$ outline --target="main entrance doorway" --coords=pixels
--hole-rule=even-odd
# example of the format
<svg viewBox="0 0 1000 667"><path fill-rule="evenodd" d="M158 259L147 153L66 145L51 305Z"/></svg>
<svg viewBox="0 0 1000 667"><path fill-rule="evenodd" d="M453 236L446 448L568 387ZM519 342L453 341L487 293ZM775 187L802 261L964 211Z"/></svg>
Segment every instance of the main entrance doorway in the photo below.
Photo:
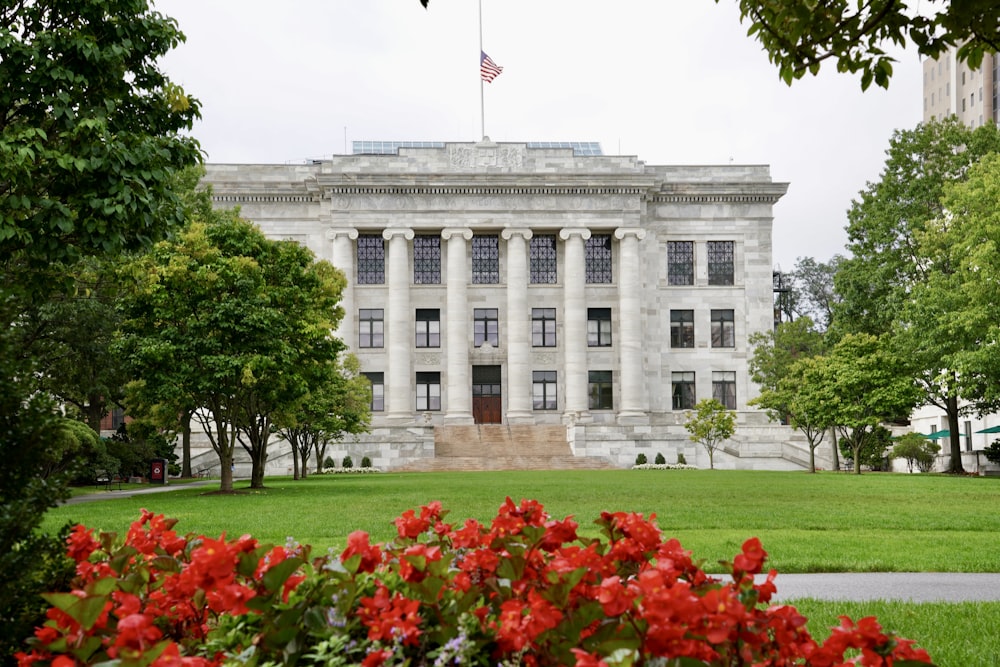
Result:
<svg viewBox="0 0 1000 667"><path fill-rule="evenodd" d="M472 373L473 416L476 424L483 424L502 423L501 365L495 366L472 366Z"/></svg>

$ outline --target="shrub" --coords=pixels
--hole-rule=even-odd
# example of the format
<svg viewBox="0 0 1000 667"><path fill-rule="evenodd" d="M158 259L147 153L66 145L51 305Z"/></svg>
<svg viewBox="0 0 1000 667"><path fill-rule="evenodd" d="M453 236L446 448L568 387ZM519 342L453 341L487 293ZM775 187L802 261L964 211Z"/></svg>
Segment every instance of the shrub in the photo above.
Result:
<svg viewBox="0 0 1000 667"><path fill-rule="evenodd" d="M635 465L642 465L647 463L647 456L643 453L639 453L636 457L635 461Z"/></svg>
<svg viewBox="0 0 1000 667"><path fill-rule="evenodd" d="M914 464L922 472L929 472L932 467L941 448L938 444L925 438L917 433L908 433L901 436L892 450L891 454L893 458L901 458L906 460L909 472L913 472Z"/></svg>
<svg viewBox="0 0 1000 667"><path fill-rule="evenodd" d="M371 459L367 456L363 456L362 460L361 461L361 467L364 468L371 468L372 464Z"/></svg>
<svg viewBox="0 0 1000 667"><path fill-rule="evenodd" d="M352 458L348 455L343 458L342 463L342 467L345 468L351 468L353 467L353 463Z"/></svg>
<svg viewBox="0 0 1000 667"><path fill-rule="evenodd" d="M992 442L988 447L983 450L988 461L996 464L1000 464L1000 438Z"/></svg>
<svg viewBox="0 0 1000 667"><path fill-rule="evenodd" d="M332 457L328 456L324 459L324 468L336 468L336 463Z"/></svg>
<svg viewBox="0 0 1000 667"><path fill-rule="evenodd" d="M662 465L667 463L666 462L665 458L662 453L658 452L657 453L653 463Z"/></svg>
<svg viewBox="0 0 1000 667"><path fill-rule="evenodd" d="M687 465L686 457L685 456L682 452L678 452L677 455L677 464L680 465Z"/></svg>
<svg viewBox="0 0 1000 667"><path fill-rule="evenodd" d="M928 654L908 640L887 635L872 616L855 622L845 616L822 645L806 631L806 620L791 605L766 606L776 590L774 569L755 583L767 557L757 537L747 540L722 579L708 576L675 539L664 539L653 518L626 512L603 513L597 521L601 539L579 538L573 519L552 520L536 501L507 499L489 526L468 518L458 526L443 521L447 513L437 501L396 518L397 539L385 545L373 545L364 531L352 532L342 553L311 558L308 546L267 547L246 536L231 540L176 535L172 521L144 510L123 541L76 526L68 541L78 575L73 592L50 595L49 623L36 631L30 654L18 656L21 665L56 664L184 665L202 667L226 664L287 665L539 665L732 665L739 664L842 665L845 651L862 652L865 664L931 663Z"/></svg>

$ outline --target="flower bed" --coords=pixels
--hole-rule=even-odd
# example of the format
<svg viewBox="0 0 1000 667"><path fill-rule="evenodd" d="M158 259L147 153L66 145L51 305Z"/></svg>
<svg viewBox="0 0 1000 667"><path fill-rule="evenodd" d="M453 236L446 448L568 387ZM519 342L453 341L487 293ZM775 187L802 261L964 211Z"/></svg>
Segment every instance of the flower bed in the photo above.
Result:
<svg viewBox="0 0 1000 667"><path fill-rule="evenodd" d="M696 466L687 464L655 464L645 463L643 464L637 464L632 466L631 470L695 470L700 469Z"/></svg>
<svg viewBox="0 0 1000 667"><path fill-rule="evenodd" d="M450 525L439 502L405 512L395 520L398 538L386 545L373 545L365 532L351 533L343 553L312 558L308 546L268 547L246 536L231 540L177 535L173 521L145 511L122 540L77 526L69 540L69 554L77 561L76 589L46 596L52 606L45 626L37 629L30 652L18 656L20 667L92 665L114 660L115 667L242 665L575 665L582 667L649 665L671 667L751 665L876 666L930 664L927 652L884 632L873 617L854 622L846 616L821 645L806 632L806 620L790 605L767 606L775 590L776 571L755 586L754 575L761 572L767 555L757 538L748 539L722 579L708 576L675 539L664 539L653 518L625 512L603 513L597 521L602 539L580 538L573 519L552 520L535 500L516 504L508 498L489 525L470 519Z"/></svg>
<svg viewBox="0 0 1000 667"><path fill-rule="evenodd" d="M370 467L330 467L326 468L323 468L319 474L333 474L337 475L352 474L372 474L381 472L380 468Z"/></svg>

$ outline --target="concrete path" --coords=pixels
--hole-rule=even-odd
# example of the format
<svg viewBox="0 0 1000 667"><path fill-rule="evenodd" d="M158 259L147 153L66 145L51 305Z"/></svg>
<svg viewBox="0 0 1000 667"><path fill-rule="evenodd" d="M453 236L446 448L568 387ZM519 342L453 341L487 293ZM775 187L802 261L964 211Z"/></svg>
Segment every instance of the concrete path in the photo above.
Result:
<svg viewBox="0 0 1000 667"><path fill-rule="evenodd" d="M778 603L805 597L827 600L895 600L925 602L1000 601L1000 573L841 573L783 574L779 573L775 581L777 592L774 601ZM200 487L218 487L219 480L201 480L184 484L149 487L138 489L102 491L76 496L65 503L73 504Z"/></svg>

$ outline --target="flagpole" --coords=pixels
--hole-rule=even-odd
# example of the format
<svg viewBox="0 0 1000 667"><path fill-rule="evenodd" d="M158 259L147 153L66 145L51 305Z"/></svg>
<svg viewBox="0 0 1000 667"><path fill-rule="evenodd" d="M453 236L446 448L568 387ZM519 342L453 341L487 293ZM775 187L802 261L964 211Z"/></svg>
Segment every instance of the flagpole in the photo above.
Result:
<svg viewBox="0 0 1000 667"><path fill-rule="evenodd" d="M482 139L484 142L486 137L485 130L484 97L484 80L481 74L479 78L480 84L480 97L481 133ZM482 0L479 0L478 5L479 36L480 60L482 64L483 45L482 26Z"/></svg>

